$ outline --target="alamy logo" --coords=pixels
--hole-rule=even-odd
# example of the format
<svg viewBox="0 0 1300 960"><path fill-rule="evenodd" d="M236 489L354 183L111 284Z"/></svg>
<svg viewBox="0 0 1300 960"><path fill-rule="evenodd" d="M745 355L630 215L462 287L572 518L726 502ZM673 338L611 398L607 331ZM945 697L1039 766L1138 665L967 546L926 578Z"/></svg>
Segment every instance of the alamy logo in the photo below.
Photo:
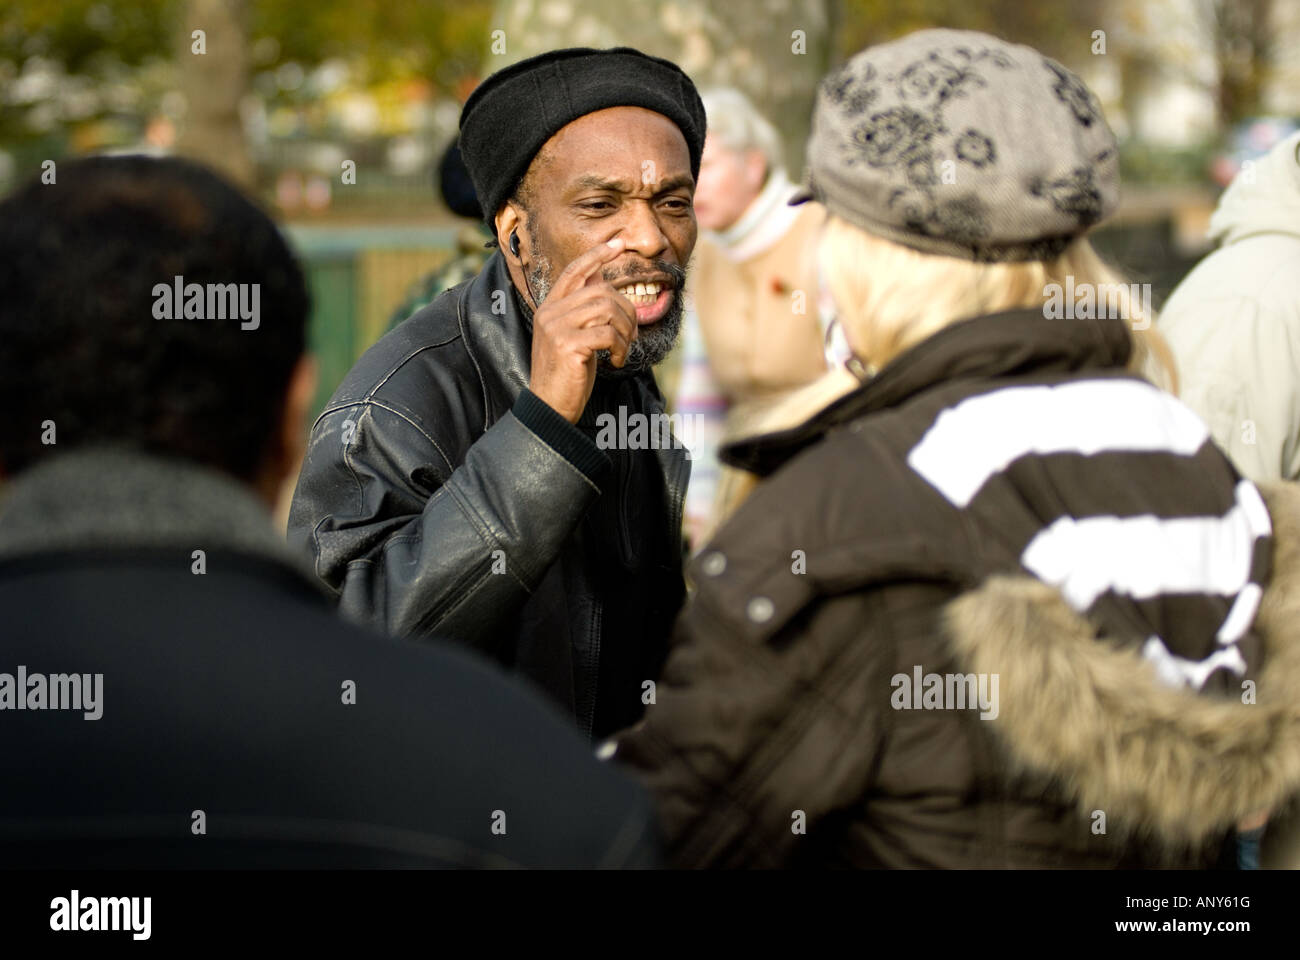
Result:
<svg viewBox="0 0 1300 960"><path fill-rule="evenodd" d="M56 897L51 900L50 930L62 932L95 931L130 931L134 940L148 940L151 935L151 897L81 897L78 890L73 889L68 897Z"/></svg>
<svg viewBox="0 0 1300 960"><path fill-rule="evenodd" d="M157 319L189 319L212 320L241 319L241 330L256 330L260 324L260 283L211 283L205 284L185 283L182 275L175 275L171 284L158 283L151 289L154 297L153 316Z"/></svg>
<svg viewBox="0 0 1300 960"><path fill-rule="evenodd" d="M596 444L599 449L663 449L676 448L685 450L687 459L698 435L703 417L697 414L647 414L639 412L629 413L627 406L619 406L617 416L608 412L599 414L596 419L597 429Z"/></svg>
<svg viewBox="0 0 1300 960"><path fill-rule="evenodd" d="M98 720L102 716L103 708L102 696L103 674L54 674L28 673L25 665L18 665L16 674L0 673L0 710L81 710L86 720Z"/></svg>
<svg viewBox="0 0 1300 960"><path fill-rule="evenodd" d="M999 714L998 696L999 674L924 674L921 665L915 665L911 676L901 673L893 675L890 686L895 688L890 701L893 709L958 710L979 709L983 720L995 719Z"/></svg>
<svg viewBox="0 0 1300 960"><path fill-rule="evenodd" d="M1073 275L1066 275L1064 285L1054 282L1046 284L1043 289L1044 304L1043 311L1045 319L1122 319L1131 321L1134 329L1143 330L1149 326L1152 313L1152 294L1151 283L1134 284L1075 282Z"/></svg>

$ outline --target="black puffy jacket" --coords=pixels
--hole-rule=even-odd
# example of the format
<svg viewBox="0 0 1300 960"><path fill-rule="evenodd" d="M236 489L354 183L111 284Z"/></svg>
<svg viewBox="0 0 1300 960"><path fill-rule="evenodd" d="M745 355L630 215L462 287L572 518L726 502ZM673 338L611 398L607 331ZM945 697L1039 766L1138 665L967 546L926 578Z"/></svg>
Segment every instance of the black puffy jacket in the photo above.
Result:
<svg viewBox="0 0 1300 960"><path fill-rule="evenodd" d="M352 369L314 426L290 516L289 541L314 555L316 573L338 593L342 610L355 619L404 637L445 639L475 647L538 684L569 710L588 736L600 737L639 719L645 682L658 679L669 630L683 599L680 524L689 466L685 449L601 449L595 443L600 414L663 415L663 400L651 374L601 376L576 428L528 391L531 323L498 252L477 276L448 291L375 344Z"/></svg>

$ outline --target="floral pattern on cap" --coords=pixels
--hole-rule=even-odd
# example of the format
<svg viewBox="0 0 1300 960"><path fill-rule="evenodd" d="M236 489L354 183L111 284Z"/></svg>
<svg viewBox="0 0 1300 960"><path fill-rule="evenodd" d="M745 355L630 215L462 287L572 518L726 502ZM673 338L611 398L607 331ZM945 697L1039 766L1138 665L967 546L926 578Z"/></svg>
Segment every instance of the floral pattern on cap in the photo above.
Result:
<svg viewBox="0 0 1300 960"><path fill-rule="evenodd" d="M991 36L966 31L926 30L858 54L832 72L821 84L809 153L809 190L833 212L869 230L918 249L984 261L1045 259L1059 254L1075 236L1111 212L1118 200L1118 168L1114 139L1091 92L1074 74L1028 47L1012 45Z"/></svg>

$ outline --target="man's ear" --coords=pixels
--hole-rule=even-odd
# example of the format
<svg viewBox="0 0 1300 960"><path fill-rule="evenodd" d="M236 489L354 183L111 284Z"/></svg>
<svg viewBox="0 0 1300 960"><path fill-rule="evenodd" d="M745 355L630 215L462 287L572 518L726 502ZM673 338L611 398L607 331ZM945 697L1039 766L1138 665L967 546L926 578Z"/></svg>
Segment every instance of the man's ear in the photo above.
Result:
<svg viewBox="0 0 1300 960"><path fill-rule="evenodd" d="M308 427L307 418L310 412L317 383L317 363L310 354L304 354L295 364L284 397L276 439L261 487L264 497L276 512L277 521L287 521L287 512L305 452Z"/></svg>
<svg viewBox="0 0 1300 960"><path fill-rule="evenodd" d="M494 224L498 243L501 249L510 257L510 235L516 231L520 231L520 259L522 259L526 237L526 223L523 219L520 212L513 203L507 201L496 215Z"/></svg>
<svg viewBox="0 0 1300 960"><path fill-rule="evenodd" d="M314 356L305 353L296 363L287 388L282 426L285 446L292 453L300 455L305 448L307 429L307 419L318 381L318 367Z"/></svg>

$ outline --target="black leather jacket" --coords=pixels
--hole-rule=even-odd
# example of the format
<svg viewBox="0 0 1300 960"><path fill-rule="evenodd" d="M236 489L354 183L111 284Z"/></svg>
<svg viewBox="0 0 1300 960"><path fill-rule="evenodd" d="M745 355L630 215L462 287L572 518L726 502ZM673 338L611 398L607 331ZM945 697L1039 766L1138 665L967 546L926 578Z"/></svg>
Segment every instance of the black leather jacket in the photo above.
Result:
<svg viewBox="0 0 1300 960"><path fill-rule="evenodd" d="M337 592L343 613L399 636L449 640L476 648L537 683L570 711L587 736L600 738L640 719L645 682L658 680L669 631L683 599L681 509L690 468L685 449L600 449L595 440L601 413L663 414L663 401L652 374L599 376L587 409L576 428L527 390L532 324L498 251L476 277L448 291L375 344L352 369L314 425L289 520L289 542L314 556L317 575Z"/></svg>

